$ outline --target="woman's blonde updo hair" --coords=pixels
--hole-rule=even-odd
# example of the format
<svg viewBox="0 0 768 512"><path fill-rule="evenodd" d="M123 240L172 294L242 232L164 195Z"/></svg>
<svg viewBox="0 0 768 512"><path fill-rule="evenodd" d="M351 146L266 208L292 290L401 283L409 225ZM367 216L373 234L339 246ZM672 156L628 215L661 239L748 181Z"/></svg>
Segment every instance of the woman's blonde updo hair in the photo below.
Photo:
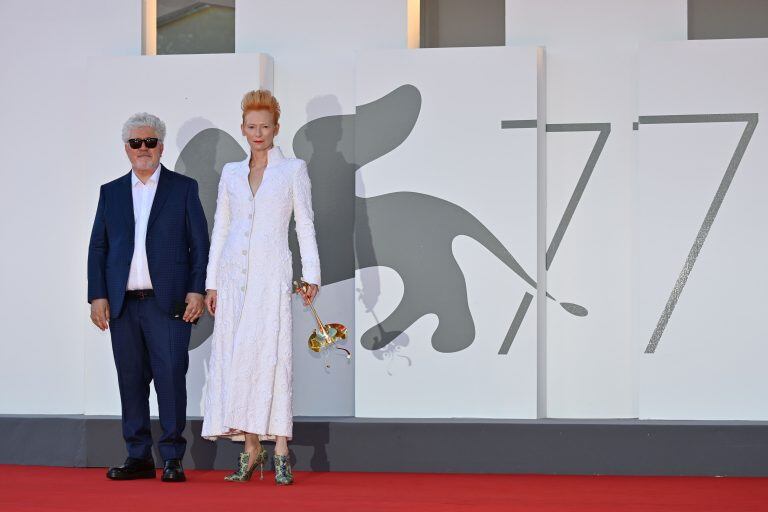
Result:
<svg viewBox="0 0 768 512"><path fill-rule="evenodd" d="M245 121L245 115L250 111L266 110L272 113L274 119L274 123L278 125L280 114L280 106L278 101L269 90L263 89L248 91L244 96L241 103L243 122Z"/></svg>

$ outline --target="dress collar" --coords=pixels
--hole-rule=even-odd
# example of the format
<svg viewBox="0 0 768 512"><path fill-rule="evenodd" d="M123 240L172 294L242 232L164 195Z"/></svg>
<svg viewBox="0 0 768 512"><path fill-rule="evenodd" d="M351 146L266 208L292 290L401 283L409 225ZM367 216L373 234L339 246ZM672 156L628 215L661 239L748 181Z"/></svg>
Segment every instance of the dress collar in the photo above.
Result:
<svg viewBox="0 0 768 512"><path fill-rule="evenodd" d="M268 150L267 161L267 167L271 167L277 165L281 162L286 159L279 146L274 146ZM240 164L246 169L248 169L251 156L250 153Z"/></svg>
<svg viewBox="0 0 768 512"><path fill-rule="evenodd" d="M268 152L268 166L278 165L282 160L286 160L279 146L273 146Z"/></svg>

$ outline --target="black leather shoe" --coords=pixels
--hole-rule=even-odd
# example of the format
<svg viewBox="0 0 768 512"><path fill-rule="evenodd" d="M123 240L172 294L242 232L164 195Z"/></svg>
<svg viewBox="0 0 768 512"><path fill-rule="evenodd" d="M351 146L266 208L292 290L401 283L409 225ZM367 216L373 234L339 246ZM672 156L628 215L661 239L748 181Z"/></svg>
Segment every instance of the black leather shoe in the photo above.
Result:
<svg viewBox="0 0 768 512"><path fill-rule="evenodd" d="M114 480L124 480L147 479L151 479L156 477L155 467L153 459L137 459L128 457L122 466L109 468L107 472L107 478Z"/></svg>
<svg viewBox="0 0 768 512"><path fill-rule="evenodd" d="M184 471L180 460L176 459L170 459L165 462L161 480L164 482L183 482L186 480Z"/></svg>

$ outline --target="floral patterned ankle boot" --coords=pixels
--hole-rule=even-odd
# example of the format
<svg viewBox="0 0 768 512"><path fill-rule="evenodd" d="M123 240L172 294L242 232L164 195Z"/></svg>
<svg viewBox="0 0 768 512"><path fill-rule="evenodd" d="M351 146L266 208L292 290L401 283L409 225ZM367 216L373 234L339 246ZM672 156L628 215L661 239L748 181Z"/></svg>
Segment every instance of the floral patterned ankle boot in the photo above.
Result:
<svg viewBox="0 0 768 512"><path fill-rule="evenodd" d="M263 479L263 466L268 457L266 451L262 448L260 452L254 458L253 464L250 464L250 455L246 452L242 452L239 456L238 467L237 471L225 477L226 481L244 482L250 480L251 477L256 467L259 466L261 475L259 479Z"/></svg>
<svg viewBox="0 0 768 512"><path fill-rule="evenodd" d="M291 485L293 482L293 477L290 463L288 455L274 455L275 477L276 485Z"/></svg>

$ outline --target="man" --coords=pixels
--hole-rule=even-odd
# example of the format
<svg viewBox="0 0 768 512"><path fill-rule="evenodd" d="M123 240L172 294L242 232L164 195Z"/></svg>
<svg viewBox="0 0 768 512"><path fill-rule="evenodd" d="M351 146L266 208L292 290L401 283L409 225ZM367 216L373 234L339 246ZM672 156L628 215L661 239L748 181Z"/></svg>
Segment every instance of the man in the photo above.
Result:
<svg viewBox="0 0 768 512"><path fill-rule="evenodd" d="M195 180L171 171L160 164L165 134L165 124L152 114L140 113L130 117L123 127L122 137L132 168L128 174L102 186L89 246L88 267L88 300L91 305L91 321L102 330L110 329L122 406L122 426L128 457L123 465L108 469L107 477L114 480L128 480L155 477L149 410L149 384L153 379L157 395L162 435L157 446L164 463L162 482L186 481L181 461L187 444L182 434L186 420L186 376L191 325L203 314L206 270L209 245L207 224Z"/></svg>

